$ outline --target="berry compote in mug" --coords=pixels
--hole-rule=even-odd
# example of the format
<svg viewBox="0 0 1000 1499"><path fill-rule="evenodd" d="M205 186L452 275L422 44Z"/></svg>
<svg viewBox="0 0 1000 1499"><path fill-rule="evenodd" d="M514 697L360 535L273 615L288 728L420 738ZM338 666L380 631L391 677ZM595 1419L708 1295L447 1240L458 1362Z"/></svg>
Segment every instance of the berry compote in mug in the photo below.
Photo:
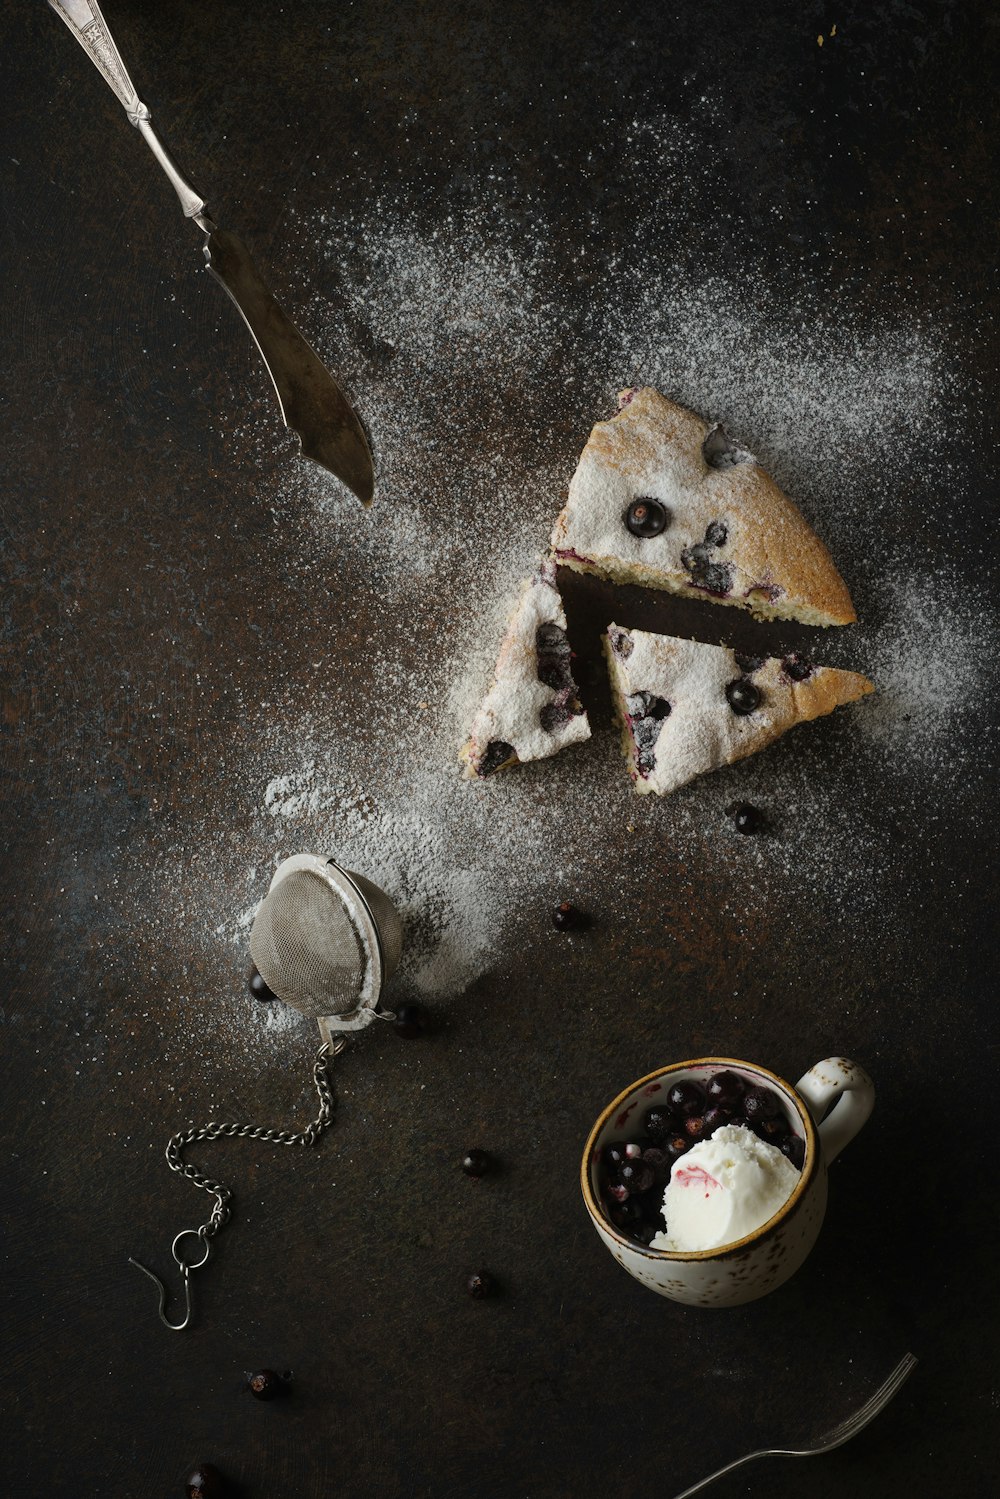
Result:
<svg viewBox="0 0 1000 1499"><path fill-rule="evenodd" d="M761 1066L734 1059L712 1057L670 1064L633 1083L606 1107L590 1132L582 1158L581 1183L586 1208L602 1240L626 1271L660 1294L684 1304L708 1307L734 1306L759 1298L783 1284L803 1262L816 1241L827 1206L827 1166L867 1121L874 1103L874 1086L864 1069L847 1059L834 1057L815 1064L794 1087ZM732 1241L716 1242L711 1233L728 1232ZM666 1221L662 1215L664 1191L669 1205Z"/></svg>

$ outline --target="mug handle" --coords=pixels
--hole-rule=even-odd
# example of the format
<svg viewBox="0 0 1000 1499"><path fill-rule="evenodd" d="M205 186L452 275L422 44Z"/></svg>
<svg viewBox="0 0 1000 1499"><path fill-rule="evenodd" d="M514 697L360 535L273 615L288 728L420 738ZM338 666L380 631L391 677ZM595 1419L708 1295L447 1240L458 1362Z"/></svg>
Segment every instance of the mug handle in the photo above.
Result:
<svg viewBox="0 0 1000 1499"><path fill-rule="evenodd" d="M796 1091L803 1097L817 1125L825 1160L830 1163L862 1128L872 1112L875 1094L873 1082L863 1068L846 1058L832 1057L816 1063L796 1084Z"/></svg>

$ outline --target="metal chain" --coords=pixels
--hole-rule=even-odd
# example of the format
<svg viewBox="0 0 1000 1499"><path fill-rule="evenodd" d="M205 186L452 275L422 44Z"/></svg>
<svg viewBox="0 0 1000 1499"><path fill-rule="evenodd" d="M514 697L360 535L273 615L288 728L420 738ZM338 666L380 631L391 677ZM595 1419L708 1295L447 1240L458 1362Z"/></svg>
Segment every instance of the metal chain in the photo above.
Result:
<svg viewBox="0 0 1000 1499"><path fill-rule="evenodd" d="M164 1314L166 1290L158 1276L133 1259L129 1260L157 1285L160 1293L159 1310L160 1320L171 1330L183 1330L189 1323L191 1313L190 1272L206 1264L210 1251L210 1241L230 1219L231 1190L209 1177L192 1164L181 1159L182 1151L190 1144L217 1139L223 1137L257 1139L280 1145L312 1146L333 1120L334 1100L327 1069L328 1060L343 1050L346 1039L339 1036L334 1043L324 1042L317 1052L313 1067L313 1081L320 1105L317 1117L302 1131L292 1131L241 1123L211 1123L174 1134L167 1143L165 1157L171 1170L215 1197L215 1203L207 1220L196 1229L183 1229L173 1240L172 1254L184 1282L186 1313L183 1322L171 1323ZM187 1236L195 1237L205 1250L201 1259L189 1261L178 1250L179 1243Z"/></svg>
<svg viewBox="0 0 1000 1499"><path fill-rule="evenodd" d="M313 1082L320 1101L318 1117L303 1130L298 1132L240 1123L225 1124L213 1122L174 1134L166 1145L165 1156L169 1167L199 1188L215 1196L216 1201L208 1219L196 1231L200 1240L214 1237L230 1218L231 1190L210 1178L191 1163L181 1161L181 1153L187 1145L223 1137L258 1139L274 1144L311 1146L332 1121L334 1101L327 1074L327 1059L330 1054L330 1043L324 1043L319 1049L313 1065Z"/></svg>

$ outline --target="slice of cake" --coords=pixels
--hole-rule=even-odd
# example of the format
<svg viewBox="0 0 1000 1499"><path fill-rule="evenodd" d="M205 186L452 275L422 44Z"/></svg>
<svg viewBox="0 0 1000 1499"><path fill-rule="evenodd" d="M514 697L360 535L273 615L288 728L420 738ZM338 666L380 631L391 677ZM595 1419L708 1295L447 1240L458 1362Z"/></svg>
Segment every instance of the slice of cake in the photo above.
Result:
<svg viewBox="0 0 1000 1499"><path fill-rule="evenodd" d="M626 630L612 624L604 641L614 695L623 730L623 747L637 793L668 794L695 777L763 749L795 725L826 714L875 690L865 676L842 670L814 666L797 654L780 659L752 657L724 648L684 639Z"/></svg>
<svg viewBox="0 0 1000 1499"><path fill-rule="evenodd" d="M618 415L594 427L569 488L568 502L553 527L552 547L558 563L620 582L669 590L746 608L760 618L790 619L813 625L848 624L856 618L849 594L826 549L791 502L750 454L734 444L724 432L649 388L622 392Z"/></svg>
<svg viewBox="0 0 1000 1499"><path fill-rule="evenodd" d="M568 745L590 738L590 728L572 676L572 654L566 634L566 619L555 581L555 564L547 560L525 585L510 619L498 656L494 682L473 720L469 738L460 753L467 778L484 777L510 764L551 756Z"/></svg>

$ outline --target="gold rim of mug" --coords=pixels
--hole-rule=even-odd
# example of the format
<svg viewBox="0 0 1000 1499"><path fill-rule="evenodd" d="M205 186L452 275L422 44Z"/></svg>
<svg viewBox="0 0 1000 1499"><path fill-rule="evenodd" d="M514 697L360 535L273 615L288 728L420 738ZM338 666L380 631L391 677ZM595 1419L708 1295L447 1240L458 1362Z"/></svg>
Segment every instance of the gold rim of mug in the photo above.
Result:
<svg viewBox="0 0 1000 1499"><path fill-rule="evenodd" d="M704 1261L725 1259L766 1237L775 1230L793 1209L816 1174L819 1156L816 1127L802 1099L788 1082L764 1067L735 1058L705 1057L667 1065L637 1080L621 1091L601 1113L587 1138L581 1165L581 1186L587 1210L597 1226L629 1251L654 1261ZM704 1067L737 1068L769 1081L781 1092L802 1122L805 1142L805 1156L799 1180L789 1197L779 1210L756 1230L740 1239L714 1249L687 1252L652 1249L621 1234L605 1215L593 1191L591 1173L597 1142L612 1116L646 1086L670 1074Z"/></svg>

